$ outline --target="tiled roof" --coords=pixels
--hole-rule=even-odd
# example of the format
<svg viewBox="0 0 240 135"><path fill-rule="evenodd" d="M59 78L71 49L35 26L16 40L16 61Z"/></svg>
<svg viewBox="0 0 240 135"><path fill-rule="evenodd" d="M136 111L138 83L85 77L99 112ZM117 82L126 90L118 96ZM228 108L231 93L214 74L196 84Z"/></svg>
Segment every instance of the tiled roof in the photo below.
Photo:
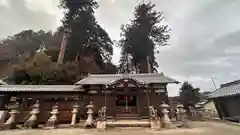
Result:
<svg viewBox="0 0 240 135"><path fill-rule="evenodd" d="M77 84L81 85L92 84L101 84L105 85L113 83L113 82L122 78L131 78L145 84L156 83L177 83L179 82L171 78L165 76L161 73L148 73L146 74L91 74L87 77L83 79L76 83Z"/></svg>
<svg viewBox="0 0 240 135"><path fill-rule="evenodd" d="M239 95L240 93L240 82L239 84L235 84L224 87L221 88L213 92L209 95L209 98L213 98L222 97L228 96Z"/></svg>
<svg viewBox="0 0 240 135"><path fill-rule="evenodd" d="M75 91L81 91L81 90L78 86L74 85L0 85L0 92L23 92L21 91L26 92L45 92L43 91L50 92L65 92L72 91L70 92Z"/></svg>

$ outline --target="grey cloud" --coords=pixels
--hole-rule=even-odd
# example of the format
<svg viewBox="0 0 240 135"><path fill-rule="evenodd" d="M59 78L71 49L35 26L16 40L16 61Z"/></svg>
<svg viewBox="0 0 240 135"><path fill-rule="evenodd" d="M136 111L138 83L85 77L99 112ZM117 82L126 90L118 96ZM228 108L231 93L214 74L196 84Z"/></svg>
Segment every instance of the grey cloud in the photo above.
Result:
<svg viewBox="0 0 240 135"><path fill-rule="evenodd" d="M229 1L213 1L200 8L197 8L197 10L185 18L184 22L175 26L176 27L182 27L178 31L174 31L171 36L174 40L171 45L173 45L167 49L164 49L157 59L160 61L160 69L174 76L182 76L186 78L177 77L181 80L187 80L191 81L196 84L201 88L205 90L212 90L212 83L210 77L214 76L218 84L234 80L239 78L240 73L238 69L240 57L239 53L240 35L240 28L239 24L240 20L237 14L240 10L238 8L240 1L234 0ZM190 80L195 77L199 77L203 80Z"/></svg>
<svg viewBox="0 0 240 135"><path fill-rule="evenodd" d="M39 11L34 11L27 8L25 0L9 0L9 6L1 5L0 6L0 14L1 18L0 23L0 39L5 37L16 33L21 31L22 30L29 29L40 30L38 29L50 30L56 27L56 24L58 20L57 21L56 16L48 14L47 12Z"/></svg>

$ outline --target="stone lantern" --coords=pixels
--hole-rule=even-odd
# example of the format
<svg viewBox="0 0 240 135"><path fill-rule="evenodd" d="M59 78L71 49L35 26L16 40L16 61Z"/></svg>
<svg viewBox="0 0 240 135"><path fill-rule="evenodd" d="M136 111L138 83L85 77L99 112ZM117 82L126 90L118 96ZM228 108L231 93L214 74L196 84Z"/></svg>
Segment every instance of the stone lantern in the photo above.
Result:
<svg viewBox="0 0 240 135"><path fill-rule="evenodd" d="M57 102L52 108L52 110L51 115L52 115L48 120L46 124L46 127L50 129L52 129L56 128L58 119L59 111L59 106Z"/></svg>
<svg viewBox="0 0 240 135"><path fill-rule="evenodd" d="M10 113L9 111L10 117L9 118L5 123L6 127L9 129L14 129L18 127L16 127L17 123L17 116L20 112L19 111L20 106L18 102L16 102L16 103L10 106L9 105Z"/></svg>
<svg viewBox="0 0 240 135"><path fill-rule="evenodd" d="M76 103L77 104L73 105L72 116L71 125L75 125L76 123L77 115L79 107L80 106Z"/></svg>
<svg viewBox="0 0 240 135"><path fill-rule="evenodd" d="M178 106L177 104L178 114L179 119L182 123L181 127L189 128L189 125L187 117L186 110L185 110L183 105L181 104L179 104Z"/></svg>
<svg viewBox="0 0 240 135"><path fill-rule="evenodd" d="M39 101L38 99L34 105L33 104L32 111L29 113L31 114L30 118L26 121L24 125L25 127L36 128L38 127L38 116L40 112L39 109L40 103L39 105Z"/></svg>
<svg viewBox="0 0 240 135"><path fill-rule="evenodd" d="M90 104L86 106L86 107L88 111L87 112L88 116L86 121L84 125L85 125L86 128L92 128L93 126L93 112L94 114L93 110L94 106L91 101Z"/></svg>
<svg viewBox="0 0 240 135"><path fill-rule="evenodd" d="M164 103L164 101L160 106L163 116L162 120L163 128L172 128L172 123L168 115L169 111L168 112L169 106L169 105Z"/></svg>

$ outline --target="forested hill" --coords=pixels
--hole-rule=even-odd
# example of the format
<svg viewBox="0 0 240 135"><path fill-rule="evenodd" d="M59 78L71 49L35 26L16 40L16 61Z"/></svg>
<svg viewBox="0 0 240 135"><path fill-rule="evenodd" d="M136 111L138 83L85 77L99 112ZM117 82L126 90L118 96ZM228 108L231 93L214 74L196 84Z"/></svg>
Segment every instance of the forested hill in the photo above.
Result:
<svg viewBox="0 0 240 135"><path fill-rule="evenodd" d="M10 74L12 69L12 65L20 62L22 58L26 57L25 56L35 52L40 46L44 41L46 45L46 46L49 50L53 50L57 51L55 53L59 51L62 34L59 32L54 32L56 33L41 31L43 30L37 31L29 30L25 30L23 31L18 33L12 36L10 36L0 41L0 77L6 76Z"/></svg>
<svg viewBox="0 0 240 135"><path fill-rule="evenodd" d="M88 56L81 54L77 55L79 56L78 61L66 59L64 64L60 65L56 64L58 56L60 49L63 32L59 29L60 30L54 33L50 32L40 31L26 30L9 37L5 39L0 42L0 78L7 77L10 82L18 84L72 84L80 79L85 75L89 73L117 73L117 67L110 62L103 62L103 69L98 65L97 60L89 54ZM38 53L36 52L44 42L47 50L42 53ZM68 52L69 50L65 51Z"/></svg>

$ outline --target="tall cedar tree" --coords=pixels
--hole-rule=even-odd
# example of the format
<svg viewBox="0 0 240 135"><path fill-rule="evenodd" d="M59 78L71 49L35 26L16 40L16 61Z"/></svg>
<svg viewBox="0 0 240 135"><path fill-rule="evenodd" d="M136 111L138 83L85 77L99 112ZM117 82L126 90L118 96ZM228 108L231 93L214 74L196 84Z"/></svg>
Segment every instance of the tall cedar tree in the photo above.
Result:
<svg viewBox="0 0 240 135"><path fill-rule="evenodd" d="M186 109L188 109L190 105L191 106L193 107L196 103L200 101L201 95L199 91L200 91L199 88L195 88L190 84L188 82L184 82L181 87L180 90L180 100L181 104L183 104Z"/></svg>
<svg viewBox="0 0 240 135"><path fill-rule="evenodd" d="M63 22L64 26L70 28L71 32L70 31L70 36L68 40L66 52L65 57L65 61L74 61L76 58L76 56L90 57L94 59L97 65L103 70L105 70L104 69L105 62L110 62L112 54L113 54L113 49L112 47L113 43L108 34L97 22L94 16L94 10L98 7L98 3L94 0L61 0L60 3L60 7L64 9L65 9L65 16L63 20Z"/></svg>
<svg viewBox="0 0 240 135"><path fill-rule="evenodd" d="M119 41L119 45L122 49L120 61L120 72L129 72L144 73L148 72L147 63L147 57L149 58L149 62L151 65L151 72L154 72L158 66L158 63L156 62L155 53L157 50L157 46L161 46L168 45L168 41L170 37L168 33L169 33L168 25L162 25L161 22L163 21L162 12L158 12L154 10L156 4L148 3L142 3L138 5L135 9L134 15L134 19L129 24L121 26L122 33L121 34L121 40Z"/></svg>

